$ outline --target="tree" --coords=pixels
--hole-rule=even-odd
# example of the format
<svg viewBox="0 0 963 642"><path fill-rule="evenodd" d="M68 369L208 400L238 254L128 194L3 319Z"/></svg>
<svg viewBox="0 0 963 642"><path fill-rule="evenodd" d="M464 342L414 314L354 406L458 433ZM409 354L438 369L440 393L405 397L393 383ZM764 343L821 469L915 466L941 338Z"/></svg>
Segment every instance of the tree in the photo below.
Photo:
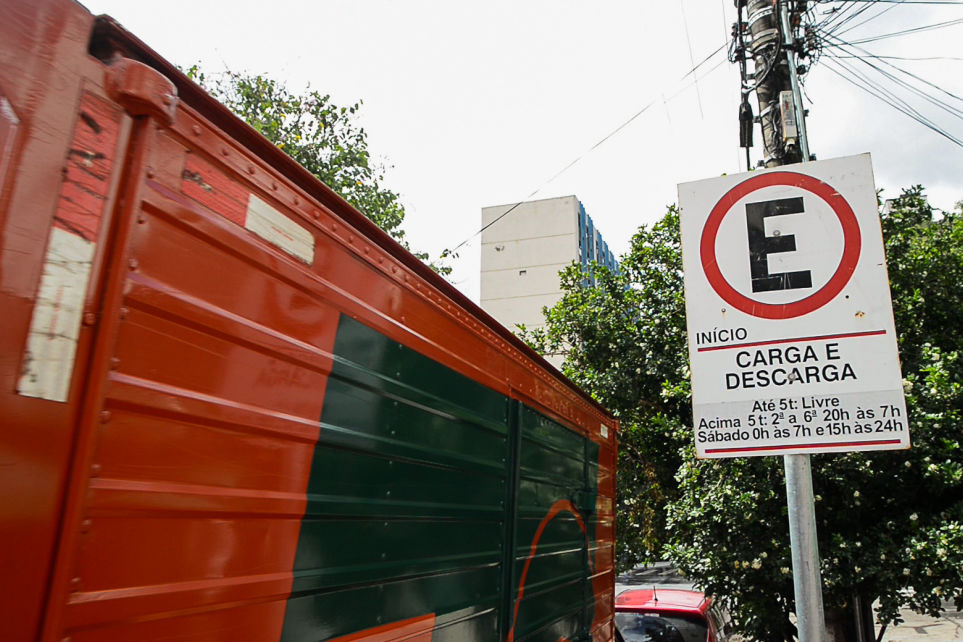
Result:
<svg viewBox="0 0 963 642"><path fill-rule="evenodd" d="M329 96L310 89L299 95L288 90L284 84L264 76L229 71L208 76L195 65L188 70L187 74L213 96L389 234L410 250L401 226L406 212L397 193L384 187L384 167L372 159L368 148L367 133L355 121L361 102L345 107L334 104ZM451 266L431 264L426 253L415 252L416 256L444 276L451 272Z"/></svg>
<svg viewBox="0 0 963 642"><path fill-rule="evenodd" d="M523 328L523 337L541 353L568 353L562 371L617 416L621 424L619 459L617 558L623 569L656 555L666 537L664 504L677 496L673 477L681 462L680 449L689 438L684 426L691 416L685 334L679 331L685 324L677 209L671 207L663 218L650 229L643 227L634 235L629 253L622 258L619 272L591 263L587 274L575 262L560 273L563 298L546 312L546 326L530 332Z"/></svg>
<svg viewBox="0 0 963 642"><path fill-rule="evenodd" d="M547 329L528 335L536 349L570 346L564 371L618 415L624 427L620 440L618 523L622 564L665 554L706 591L728 598L742 630L758 640L791 640L795 631L789 617L794 605L782 458L696 460L692 443L677 215L673 207L652 229L640 229L616 276L594 266L595 286L573 266L563 274L563 299L547 313ZM818 455L812 458L824 598L828 616L844 624L855 605L879 602L878 617L881 622L898 622L900 607L937 616L945 599L963 606L963 452L959 444L963 423L963 211L939 214L929 206L921 187L913 187L889 203L882 216L913 448L909 451Z"/></svg>

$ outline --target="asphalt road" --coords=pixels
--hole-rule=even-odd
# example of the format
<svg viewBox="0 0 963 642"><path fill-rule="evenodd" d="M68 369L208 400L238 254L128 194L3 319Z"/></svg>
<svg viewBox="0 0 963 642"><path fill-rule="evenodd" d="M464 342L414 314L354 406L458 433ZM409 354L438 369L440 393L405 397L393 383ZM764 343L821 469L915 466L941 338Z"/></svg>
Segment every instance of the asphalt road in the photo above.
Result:
<svg viewBox="0 0 963 642"><path fill-rule="evenodd" d="M675 588L686 589L694 589L693 584L684 578L667 562L657 562L651 565L638 567L620 575L616 579L616 595L627 589L634 588L661 587L670 585Z"/></svg>

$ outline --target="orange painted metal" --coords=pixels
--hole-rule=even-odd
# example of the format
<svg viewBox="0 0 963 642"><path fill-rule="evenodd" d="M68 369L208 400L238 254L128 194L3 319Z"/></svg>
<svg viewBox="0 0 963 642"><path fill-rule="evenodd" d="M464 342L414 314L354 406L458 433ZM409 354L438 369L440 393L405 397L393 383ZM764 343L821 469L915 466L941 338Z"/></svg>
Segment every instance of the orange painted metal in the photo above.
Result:
<svg viewBox="0 0 963 642"><path fill-rule="evenodd" d="M610 640L613 580L615 421L517 339L313 177L209 97L160 57L108 19L96 19L69 0L4 0L4 20L0 24L0 502L0 639L13 641L278 640L291 587L293 563L339 315L346 315L465 376L539 411L600 445L593 584L596 596L595 640ZM83 265L81 305L70 340L62 398L52 366L39 365L27 347L48 320L40 294L44 283L56 283L57 243L79 244L90 257ZM278 226L293 225L296 241L254 225L263 213ZM397 631L421 635L430 621L405 621ZM390 628L353 639L389 639ZM39 372L41 383L23 383L28 372Z"/></svg>
<svg viewBox="0 0 963 642"><path fill-rule="evenodd" d="M82 377L74 377L67 402L62 403L16 394L23 369L24 347L32 319L54 215L63 192L65 172L69 174L70 147L77 125L85 76L102 74L102 64L88 59L85 53L91 18L80 5L38 1L4 2L0 30L0 92L4 97L7 120L0 201L0 483L0 638L7 640L36 640L48 599L53 556L62 521L64 497L76 439L76 419L82 403ZM82 324L78 329L75 364L88 362L99 295L96 284L88 289L82 300ZM129 131L129 119L121 115L114 152L124 145ZM93 256L92 273L100 274L104 258L102 245ZM109 220L112 202L110 186L100 212ZM16 132L10 129L15 118Z"/></svg>
<svg viewBox="0 0 963 642"><path fill-rule="evenodd" d="M435 622L435 615L426 615L406 620L388 624L372 629L334 639L332 642L389 642L400 640L407 642L430 642L432 638L432 632Z"/></svg>

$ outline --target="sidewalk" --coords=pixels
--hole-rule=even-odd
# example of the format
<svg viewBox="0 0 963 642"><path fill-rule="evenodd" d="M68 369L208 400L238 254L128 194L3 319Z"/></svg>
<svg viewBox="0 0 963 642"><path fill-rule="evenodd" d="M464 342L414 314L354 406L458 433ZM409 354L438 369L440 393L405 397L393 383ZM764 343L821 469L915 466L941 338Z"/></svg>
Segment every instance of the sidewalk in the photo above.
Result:
<svg viewBox="0 0 963 642"><path fill-rule="evenodd" d="M963 640L963 614L955 610L952 605L948 605L948 610L939 618L934 618L923 616L907 610L901 612L904 622L898 626L892 626L888 627L882 639L886 642L947 642Z"/></svg>

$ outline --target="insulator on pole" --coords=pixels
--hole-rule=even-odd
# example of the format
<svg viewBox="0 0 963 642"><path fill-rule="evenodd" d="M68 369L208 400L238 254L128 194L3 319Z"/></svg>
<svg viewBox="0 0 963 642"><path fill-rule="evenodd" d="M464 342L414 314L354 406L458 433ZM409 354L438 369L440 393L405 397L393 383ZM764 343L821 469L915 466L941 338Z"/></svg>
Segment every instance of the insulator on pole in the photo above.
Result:
<svg viewBox="0 0 963 642"><path fill-rule="evenodd" d="M749 148L753 147L753 131L754 117L752 108L745 95L739 109L739 133L740 147Z"/></svg>

